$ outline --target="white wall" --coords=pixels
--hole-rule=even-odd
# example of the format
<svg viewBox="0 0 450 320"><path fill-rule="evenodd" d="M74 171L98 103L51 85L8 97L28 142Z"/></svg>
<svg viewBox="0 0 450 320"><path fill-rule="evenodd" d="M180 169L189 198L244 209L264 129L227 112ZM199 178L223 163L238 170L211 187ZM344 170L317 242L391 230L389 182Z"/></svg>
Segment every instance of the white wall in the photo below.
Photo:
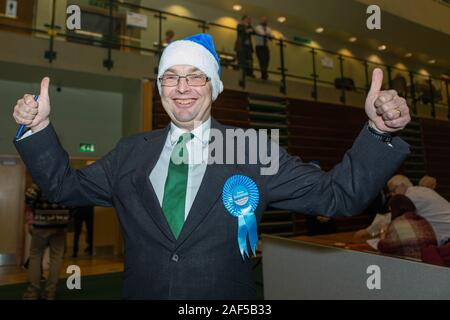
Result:
<svg viewBox="0 0 450 320"><path fill-rule="evenodd" d="M390 13L411 21L450 35L450 24L449 13L450 7L440 3L436 0L394 0L396 1L388 0L355 0L368 5L377 5Z"/></svg>
<svg viewBox="0 0 450 320"><path fill-rule="evenodd" d="M71 156L100 156L105 154L113 148L122 135L122 93L66 87L62 86L62 92L57 92L55 85L51 85L50 95L52 107L51 120L56 129L63 146ZM17 100L27 93L34 94L39 92L39 83L32 83L4 80L0 79L0 95L1 99L0 112L0 154L16 154L12 141L18 126L12 117L13 108ZM79 143L91 143L95 145L96 152L91 154L84 154L79 152Z"/></svg>

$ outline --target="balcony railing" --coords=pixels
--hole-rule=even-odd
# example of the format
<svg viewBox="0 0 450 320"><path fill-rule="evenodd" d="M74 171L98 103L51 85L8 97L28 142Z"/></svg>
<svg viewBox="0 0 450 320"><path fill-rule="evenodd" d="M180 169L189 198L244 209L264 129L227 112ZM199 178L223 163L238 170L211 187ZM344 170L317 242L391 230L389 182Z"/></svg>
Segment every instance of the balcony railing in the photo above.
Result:
<svg viewBox="0 0 450 320"><path fill-rule="evenodd" d="M234 49L237 33L236 28L146 7L123 1L107 0L71 1L67 4L78 4L82 10L82 30L66 30L66 7L62 7L62 3L55 0L51 0L49 10L45 10L34 8L34 20L30 27L14 23L8 23L6 18L1 18L4 22L0 22L0 29L29 33L37 37L49 38L49 48L42 56L50 62L58 58L54 45L55 41L66 41L105 48L105 58L102 63L105 68L114 69L113 50L121 50L159 57L163 49L163 36L166 30L174 30L177 39L201 32L210 33L214 38L223 68L239 69ZM268 72L271 80L278 84L281 94L288 91L289 81L306 82L312 84L311 97L318 100L323 86L333 87L340 91L340 101L346 105L349 92L366 93L370 86L370 77L372 70L376 67L382 68L386 76L384 88L393 88L410 101L413 114L417 113L418 102L429 106L430 115L436 118L436 108L447 108L447 117L450 118L450 99L449 90L450 80L438 76L426 75L413 70L408 70L310 46L304 43L282 39L267 41L271 56ZM127 17L131 14L139 14L139 18L144 19L145 28L127 25ZM245 70L241 70L239 85L245 87L247 78ZM255 58L253 70L259 71Z"/></svg>

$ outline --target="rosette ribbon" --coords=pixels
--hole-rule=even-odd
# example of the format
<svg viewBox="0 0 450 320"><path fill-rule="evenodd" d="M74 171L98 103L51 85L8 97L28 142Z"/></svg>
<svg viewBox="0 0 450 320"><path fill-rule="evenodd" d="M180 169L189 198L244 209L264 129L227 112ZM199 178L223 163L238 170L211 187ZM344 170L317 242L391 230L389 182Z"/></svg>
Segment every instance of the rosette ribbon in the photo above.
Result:
<svg viewBox="0 0 450 320"><path fill-rule="evenodd" d="M227 180L223 188L222 198L224 206L231 215L237 218L238 222L238 234L237 238L240 251L242 258L245 259L245 256L250 257L247 244L247 235L251 250L254 256L256 255L256 248L258 241L257 228L257 224L255 215L255 211L258 205L259 199L259 191L255 182L247 176L239 175L234 175Z"/></svg>

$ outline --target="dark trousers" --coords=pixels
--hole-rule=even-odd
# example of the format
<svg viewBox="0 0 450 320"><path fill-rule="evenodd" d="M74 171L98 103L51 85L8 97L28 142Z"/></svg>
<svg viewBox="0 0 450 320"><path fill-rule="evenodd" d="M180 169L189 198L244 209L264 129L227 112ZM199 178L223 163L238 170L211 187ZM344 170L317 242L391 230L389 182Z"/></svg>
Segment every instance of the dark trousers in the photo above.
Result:
<svg viewBox="0 0 450 320"><path fill-rule="evenodd" d="M247 76L249 76L253 77L253 53L251 47L244 46L243 48L237 51L237 55L239 66L240 69L244 71Z"/></svg>
<svg viewBox="0 0 450 320"><path fill-rule="evenodd" d="M86 224L87 233L87 237L86 241L88 246L86 250L89 254L92 254L93 248L93 207L84 207L80 208L76 208L73 212L74 216L74 241L73 254L75 257L78 253L79 244L79 238L81 233L83 222Z"/></svg>
<svg viewBox="0 0 450 320"><path fill-rule="evenodd" d="M269 64L270 58L270 52L268 47L266 46L256 46L256 54L259 61L259 63L261 71L261 78L264 79L268 79L268 74L267 72Z"/></svg>

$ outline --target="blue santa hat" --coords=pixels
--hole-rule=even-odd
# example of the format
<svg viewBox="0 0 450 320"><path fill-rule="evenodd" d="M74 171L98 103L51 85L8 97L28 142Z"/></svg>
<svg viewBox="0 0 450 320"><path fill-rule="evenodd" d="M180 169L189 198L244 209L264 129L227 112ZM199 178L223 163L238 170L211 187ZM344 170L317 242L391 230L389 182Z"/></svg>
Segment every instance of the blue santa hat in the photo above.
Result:
<svg viewBox="0 0 450 320"><path fill-rule="evenodd" d="M197 68L206 74L211 79L212 89L212 97L213 101L217 99L218 95L223 91L223 84L220 78L220 61L215 49L212 37L208 34L202 34L198 34L173 42L167 46L164 50L160 60L158 72L158 79L163 75L166 70L176 65L191 65ZM161 85L158 80L158 89L161 95Z"/></svg>

